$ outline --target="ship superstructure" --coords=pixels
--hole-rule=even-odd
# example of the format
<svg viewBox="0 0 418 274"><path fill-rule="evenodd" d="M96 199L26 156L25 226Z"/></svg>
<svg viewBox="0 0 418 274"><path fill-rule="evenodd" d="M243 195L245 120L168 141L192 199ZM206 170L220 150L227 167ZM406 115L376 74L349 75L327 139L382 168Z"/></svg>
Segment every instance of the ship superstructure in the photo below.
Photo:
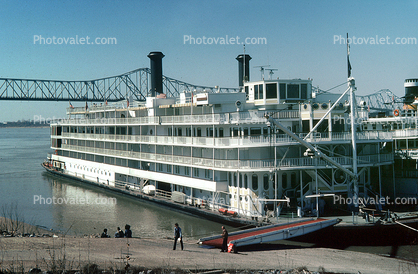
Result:
<svg viewBox="0 0 418 274"><path fill-rule="evenodd" d="M385 143L381 150L393 150L395 155L393 169L393 175L396 182L392 189L387 189L397 197L407 197L418 198L418 185L417 181L418 175L418 120L417 114L418 96L418 79L406 79L404 83L405 93L402 108L394 108L390 111L384 112L369 118L362 123L362 129L367 132L386 132L392 134L393 143Z"/></svg>
<svg viewBox="0 0 418 274"><path fill-rule="evenodd" d="M315 210L314 202L305 196L328 193L347 197L367 195L367 189L384 195L393 185L393 161L392 136L391 132L363 130L361 123L368 118L365 110L355 108L360 120L356 123L355 142L355 161L358 177L355 186L349 175L331 163L315 156L301 144L266 119L267 115L321 151L345 169L353 169L353 147L350 118L350 98L321 91L312 86L312 79L285 79L249 81L249 74L240 78L241 92L230 93L210 92L203 90L184 91L178 98L170 98L163 94L159 79L162 53L150 53L152 72L158 74L151 94L144 103L126 100L114 104L100 103L67 109L68 118L51 125L52 148L56 151L49 159L52 166L66 175L111 187L120 187L135 192L144 192L167 197L176 202L205 207L215 210L221 209L243 216L258 217L277 212L281 205L280 201L289 198L292 204L299 206L307 212ZM238 59L241 73L247 71L250 59L249 55L239 55ZM323 121L312 134L308 134L323 117ZM332 201L325 200L326 205L335 206ZM325 117L330 107L335 107Z"/></svg>

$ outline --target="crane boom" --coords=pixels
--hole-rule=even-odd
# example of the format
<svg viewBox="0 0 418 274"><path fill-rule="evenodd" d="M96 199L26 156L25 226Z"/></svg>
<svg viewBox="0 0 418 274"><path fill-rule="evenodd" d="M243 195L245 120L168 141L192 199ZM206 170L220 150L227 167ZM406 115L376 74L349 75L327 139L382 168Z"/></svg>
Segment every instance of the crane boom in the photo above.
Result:
<svg viewBox="0 0 418 274"><path fill-rule="evenodd" d="M321 151L310 144L292 132L273 118L266 114L265 117L267 120L275 125L283 131L292 138L294 139L302 145L314 152L316 155L333 165L340 169L344 172L350 176L354 178L357 176L353 172L346 168L341 165L330 157L321 152Z"/></svg>

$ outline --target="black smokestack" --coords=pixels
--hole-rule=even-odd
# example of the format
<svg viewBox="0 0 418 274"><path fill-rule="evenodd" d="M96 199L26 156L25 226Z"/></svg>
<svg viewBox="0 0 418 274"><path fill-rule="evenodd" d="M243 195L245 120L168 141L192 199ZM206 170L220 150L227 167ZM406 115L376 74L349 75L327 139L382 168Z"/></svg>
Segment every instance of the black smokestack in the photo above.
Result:
<svg viewBox="0 0 418 274"><path fill-rule="evenodd" d="M250 75L249 62L252 58L247 54L241 54L237 56L236 60L238 60L239 64L238 63L239 73L239 86L242 87L244 86L244 81L249 81L250 79Z"/></svg>
<svg viewBox="0 0 418 274"><path fill-rule="evenodd" d="M151 96L154 97L159 94L163 93L162 71L162 59L165 55L161 52L150 52L148 56L146 56L150 58L151 80Z"/></svg>

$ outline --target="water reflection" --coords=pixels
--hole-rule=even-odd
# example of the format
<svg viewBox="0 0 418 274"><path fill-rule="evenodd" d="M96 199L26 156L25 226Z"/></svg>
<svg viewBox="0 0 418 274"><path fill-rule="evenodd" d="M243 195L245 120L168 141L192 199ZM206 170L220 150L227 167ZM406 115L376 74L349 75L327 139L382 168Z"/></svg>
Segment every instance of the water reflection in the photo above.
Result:
<svg viewBox="0 0 418 274"><path fill-rule="evenodd" d="M219 233L221 224L216 223L181 212L167 209L166 207L160 206L152 203L139 200L136 198L113 192L65 178L60 178L44 173L43 178L49 183L51 196L55 199L55 203L49 204L35 205L38 206L48 207L52 214L54 223L53 227L63 232L76 235L101 233L102 229L106 227L112 236L118 226L122 228L127 224L131 224L131 229L135 237L142 237L163 238L172 237L174 223L178 222L182 228L183 234L185 238L197 240L201 237Z"/></svg>

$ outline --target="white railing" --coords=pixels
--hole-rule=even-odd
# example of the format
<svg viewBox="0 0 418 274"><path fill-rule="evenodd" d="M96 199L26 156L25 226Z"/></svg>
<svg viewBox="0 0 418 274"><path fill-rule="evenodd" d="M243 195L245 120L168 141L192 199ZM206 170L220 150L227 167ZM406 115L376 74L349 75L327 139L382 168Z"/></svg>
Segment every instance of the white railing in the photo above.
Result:
<svg viewBox="0 0 418 274"><path fill-rule="evenodd" d="M87 140L114 141L139 143L172 145L184 145L207 146L225 147L238 146L267 146L277 144L275 145L297 144L297 142L289 136L285 134L280 134L276 135L276 140L272 137L264 135L255 136L233 137L213 138L215 137L199 137L177 136L162 136L140 135L126 135L104 134L71 133L70 133L64 131L61 136L65 138L71 138ZM315 133L307 138L307 141L313 143L337 141L351 141L351 133L333 133L330 135L327 133ZM359 140L375 140L390 139L387 134L379 134L378 132L362 132L357 134ZM304 138L307 134L299 134L299 138ZM388 133L386 132L379 132L382 133Z"/></svg>
<svg viewBox="0 0 418 274"><path fill-rule="evenodd" d="M399 138L414 137L418 137L418 130L416 129L406 129L402 130L396 130L392 131L393 135L393 138Z"/></svg>
<svg viewBox="0 0 418 274"><path fill-rule="evenodd" d="M264 112L240 112L238 113L206 114L196 115L163 116L156 116L121 118L83 118L63 119L58 121L58 124L63 125L73 125L71 124L81 125L100 124L98 125L107 124L129 125L136 124L138 125L143 124L157 124L161 122L163 124L229 124L233 123L248 124L266 123L267 121L264 117ZM274 115L279 119L292 119L299 118L299 110L286 110ZM77 108L77 109L86 110L83 108Z"/></svg>
<svg viewBox="0 0 418 274"><path fill-rule="evenodd" d="M218 160L194 157L142 152L127 151L110 149L87 147L63 144L62 149L74 151L85 152L128 158L134 158L139 160L154 161L161 163L190 165L210 168L211 167L225 169L259 169L274 168L274 161L268 160ZM281 160L277 160L277 167L316 167L324 168L330 166L329 163L321 159L315 159L308 157L303 157L299 158L288 158ZM379 155L359 156L358 161L359 166L393 161L393 154L383 154ZM332 159L342 165L352 165L352 159L347 157L332 157Z"/></svg>
<svg viewBox="0 0 418 274"><path fill-rule="evenodd" d="M116 124L119 125L128 125L151 124L159 124L159 120L160 121L158 116L152 116L148 117L125 118L96 118L86 119L82 118L66 119L59 120L58 123L60 125L110 125Z"/></svg>

